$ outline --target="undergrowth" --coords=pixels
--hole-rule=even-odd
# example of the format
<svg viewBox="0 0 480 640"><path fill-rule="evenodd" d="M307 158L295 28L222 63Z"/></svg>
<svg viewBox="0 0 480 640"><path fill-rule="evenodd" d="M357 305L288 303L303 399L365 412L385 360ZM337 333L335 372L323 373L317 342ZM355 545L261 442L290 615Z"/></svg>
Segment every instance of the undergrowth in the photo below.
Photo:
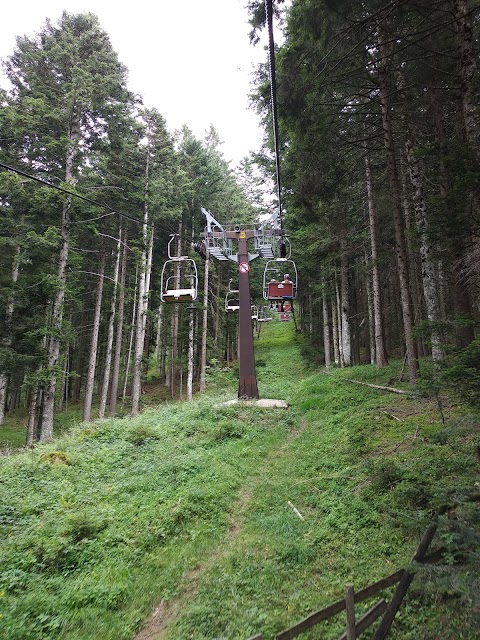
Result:
<svg viewBox="0 0 480 640"><path fill-rule="evenodd" d="M261 409L246 405L221 406L221 400L235 395L233 375L212 365L209 371L210 391L188 403L172 403L147 410L137 418L112 419L77 425L52 444L0 457L0 638L7 640L131 640L160 602L165 624L150 637L174 640L242 640L261 631L267 640L310 613L342 597L345 583L353 582L357 590L409 564L419 540L438 506L478 491L479 416L452 398L443 398L442 415L435 398L398 396L348 382L347 378L398 387L399 362L382 372L371 366L319 372L302 378L301 340L288 324L271 322L256 343L260 396L288 400L290 409ZM480 521L477 504L461 505L442 517L434 546L445 548L441 563L418 568L414 582L394 624L391 638L409 640L476 638L480 604L477 586ZM340 615L302 638L338 638L345 623ZM373 604L358 605L358 615Z"/></svg>

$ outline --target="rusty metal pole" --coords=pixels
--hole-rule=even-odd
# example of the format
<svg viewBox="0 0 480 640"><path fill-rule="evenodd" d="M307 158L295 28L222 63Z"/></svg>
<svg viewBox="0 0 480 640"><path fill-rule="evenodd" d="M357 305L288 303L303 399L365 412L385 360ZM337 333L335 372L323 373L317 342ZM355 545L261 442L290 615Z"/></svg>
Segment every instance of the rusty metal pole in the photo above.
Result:
<svg viewBox="0 0 480 640"><path fill-rule="evenodd" d="M240 364L238 394L238 398L247 399L259 399L255 367L253 332L251 313L251 300L249 278L249 258L247 246L247 240L255 235L253 231L236 231L235 235L238 242L238 262L239 284L239 332L240 352L239 356Z"/></svg>

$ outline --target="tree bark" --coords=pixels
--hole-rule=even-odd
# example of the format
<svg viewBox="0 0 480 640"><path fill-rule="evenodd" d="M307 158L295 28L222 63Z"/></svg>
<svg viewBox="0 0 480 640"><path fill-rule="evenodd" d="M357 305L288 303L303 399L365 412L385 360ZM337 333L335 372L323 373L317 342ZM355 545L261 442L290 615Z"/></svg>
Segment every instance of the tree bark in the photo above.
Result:
<svg viewBox="0 0 480 640"><path fill-rule="evenodd" d="M87 422L91 421L91 411L94 387L96 366L98 347L98 341L100 324L103 293L105 262L105 253L102 251L98 283L96 293L95 306L93 324L90 348L89 362L87 372L83 412L83 421Z"/></svg>
<svg viewBox="0 0 480 640"><path fill-rule="evenodd" d="M414 193L414 201L417 226L419 233L423 288L428 320L432 324L431 331L431 348L433 361L438 363L444 359L445 353L438 328L438 324L441 320L434 265L432 255L432 249L428 232L427 206L423 186L423 173L415 153L414 144L411 134L406 136L405 145L410 177Z"/></svg>
<svg viewBox="0 0 480 640"><path fill-rule="evenodd" d="M461 91L465 136L474 161L476 171L478 172L480 155L480 90L478 86L478 53L475 41L472 23L472 15L476 15L471 11L468 0L450 0L451 10L455 18L454 25L460 67ZM480 216L480 200L477 189L470 185L468 196L468 205L472 228L467 239L467 250L464 262L465 269L462 277L468 282L469 294L475 305L478 312L480 309L480 296L479 292L480 274L480 242L478 232L478 220Z"/></svg>
<svg viewBox="0 0 480 640"><path fill-rule="evenodd" d="M170 347L169 370L170 390L172 397L175 397L176 388L178 347L179 319L179 305L175 304L173 307L171 321L171 340ZM181 241L183 225L180 221L178 232L177 257L181 257ZM180 265L178 262L176 266L175 281L180 282Z"/></svg>
<svg viewBox="0 0 480 640"><path fill-rule="evenodd" d="M398 170L400 179L402 211L403 215L405 230L406 248L409 271L409 277L412 305L413 320L414 324L422 320L424 316L421 276L419 273L422 265L418 265L418 252L414 244L414 238L416 234L416 225L411 205L409 187L410 183L407 177L408 168L404 159L404 155L400 149ZM422 356L426 355L426 350L424 346L424 341L421 339L416 341L418 356Z"/></svg>
<svg viewBox="0 0 480 640"><path fill-rule="evenodd" d="M463 114L465 130L467 141L478 154L478 145L480 138L480 112L478 84L475 79L478 74L477 52L475 45L471 18L472 14L469 9L469 3L465 0L450 0L450 7L455 19L454 24L459 55Z"/></svg>
<svg viewBox="0 0 480 640"><path fill-rule="evenodd" d="M123 250L118 305L117 322L115 344L115 350L113 362L113 366L111 380L109 404L109 412L110 416L114 416L116 412L116 407L118 390L123 334L124 311L125 303L125 292L127 261L127 234L125 233L123 239Z"/></svg>
<svg viewBox="0 0 480 640"><path fill-rule="evenodd" d="M331 298L331 306L332 328L333 349L334 357L334 361L337 366L340 366L339 338L338 327L338 321L337 310L336 299L333 295Z"/></svg>
<svg viewBox="0 0 480 640"><path fill-rule="evenodd" d="M43 406L41 419L40 438L41 442L53 440L53 426L55 398L63 321L64 303L66 286L67 264L68 258L71 227L70 211L71 203L71 196L67 196L62 209L61 226L61 242L57 274L57 287L53 303L50 337L47 350L47 360L48 378L45 385ZM79 116L72 113L72 121L69 133L69 141L65 161L65 182L69 185L74 185L74 162L78 152L78 141L80 137L80 125Z"/></svg>
<svg viewBox="0 0 480 640"><path fill-rule="evenodd" d="M341 304L340 291L338 283L337 274L335 270L334 279L335 283L335 287L336 309L335 308L338 342L338 350L339 366L344 368L343 346L342 323Z"/></svg>
<svg viewBox="0 0 480 640"><path fill-rule="evenodd" d="M118 286L121 249L121 243L122 231L120 225L118 240L113 282L113 288L108 328L103 381L100 397L99 412L99 419L104 418L107 402L108 391L110 380L112 357L114 333L114 328L116 309L116 302Z"/></svg>
<svg viewBox="0 0 480 640"><path fill-rule="evenodd" d="M155 359L156 367L161 379L161 370L160 363L161 365L162 343L162 339L164 328L164 304L160 303L157 313L157 328L156 332Z"/></svg>
<svg viewBox="0 0 480 640"><path fill-rule="evenodd" d="M54 299L51 323L51 331L47 353L48 378L45 385L43 406L41 418L40 435L40 442L46 442L53 440L53 426L55 398L63 321L63 317L66 282L67 265L69 250L69 244L71 224L70 215L71 197L68 196L62 210L61 243L57 274L57 288ZM72 169L74 155L72 151L67 164L67 183L72 183Z"/></svg>
<svg viewBox="0 0 480 640"><path fill-rule="evenodd" d="M330 328L328 306L328 301L324 277L321 275L322 301L323 332L324 355L325 367L328 369L331 365L331 357L330 332Z"/></svg>
<svg viewBox="0 0 480 640"><path fill-rule="evenodd" d="M383 316L383 304L381 292L380 277L378 262L378 240L377 217L373 187L373 180L371 166L367 153L365 156L365 167L368 205L369 219L370 245L372 264L371 275L372 273L372 290L373 306L375 350L374 348L375 360L377 367L382 368L388 364L387 354L385 344Z"/></svg>
<svg viewBox="0 0 480 640"><path fill-rule="evenodd" d="M142 365L144 347L146 320L148 301L153 240L153 225L148 235L149 215L148 199L149 195L150 163L150 150L147 149L145 188L144 203L144 216L142 234L143 242L139 275L138 295L136 325L135 340L135 344L133 356L131 410L131 415L134 416L138 415L140 408Z"/></svg>
<svg viewBox="0 0 480 640"><path fill-rule="evenodd" d="M203 305L202 322L201 350L200 361L200 392L204 392L206 389L206 368L207 352L208 318L208 310L209 274L209 270L210 260L208 251L205 262L204 277Z"/></svg>
<svg viewBox="0 0 480 640"><path fill-rule="evenodd" d="M194 363L194 311L193 307L190 311L189 325L188 348L188 353L187 364L188 368L187 377L187 401L191 401L193 397L193 385Z"/></svg>
<svg viewBox="0 0 480 640"><path fill-rule="evenodd" d="M12 264L11 280L12 288L8 295L5 314L5 332L1 342L3 347L7 348L11 346L12 342L12 323L15 306L15 286L18 282L20 262L21 252L21 246L18 240L15 249ZM8 380L7 372L4 371L0 373L0 426L4 422ZM23 226L24 217L22 214L19 224Z"/></svg>
<svg viewBox="0 0 480 640"><path fill-rule="evenodd" d="M346 251L346 243L342 238L341 245L341 262L340 283L341 303L340 307L341 311L341 328L342 344L343 366L351 366L352 362L352 349L351 338L350 315L350 296L348 270L348 259Z"/></svg>
<svg viewBox="0 0 480 640"><path fill-rule="evenodd" d="M38 421L38 402L40 390L39 383L36 383L31 390L29 406L27 427L26 442L26 446L32 446L35 442L37 433Z"/></svg>
<svg viewBox="0 0 480 640"><path fill-rule="evenodd" d="M368 268L369 262L369 257L367 251L365 251L365 264L366 268L365 279L366 301L367 303L368 321L369 350L370 362L372 364L376 364L377 361L376 354L375 316L374 309L372 287L372 280L370 272Z"/></svg>
<svg viewBox="0 0 480 640"><path fill-rule="evenodd" d="M129 378L129 374L131 361L136 327L135 322L137 311L137 297L139 285L139 279L138 266L135 277L135 289L134 294L130 332L128 350L126 356L125 374L124 375L122 398L122 410L125 402L126 394Z"/></svg>
<svg viewBox="0 0 480 640"><path fill-rule="evenodd" d="M404 333L410 383L415 384L418 371L418 360L416 347L413 335L413 328L412 307L404 224L401 206L401 195L395 155L395 149L391 118L391 112L386 71L383 67L378 74L384 138L387 162L387 170L392 199L393 217L395 233L395 246L398 268L401 303Z"/></svg>

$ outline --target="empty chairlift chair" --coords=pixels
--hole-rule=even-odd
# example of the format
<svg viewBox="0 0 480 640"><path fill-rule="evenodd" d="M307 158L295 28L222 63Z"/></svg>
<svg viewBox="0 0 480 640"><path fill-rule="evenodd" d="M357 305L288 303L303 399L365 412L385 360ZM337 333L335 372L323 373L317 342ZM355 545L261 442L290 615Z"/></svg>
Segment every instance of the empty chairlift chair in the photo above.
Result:
<svg viewBox="0 0 480 640"><path fill-rule="evenodd" d="M171 244L177 235L173 234L168 244L168 259L164 264L161 276L161 301L167 303L184 303L193 302L197 299L198 289L198 274L195 261L187 256L172 256L171 251Z"/></svg>
<svg viewBox="0 0 480 640"><path fill-rule="evenodd" d="M230 280L227 291L225 299L225 310L227 313L238 312L240 308L239 297L239 290L231 289L231 280Z"/></svg>
<svg viewBox="0 0 480 640"><path fill-rule="evenodd" d="M267 314L266 307L263 306L259 308L258 313L257 321L260 323L268 322L272 320L272 317Z"/></svg>

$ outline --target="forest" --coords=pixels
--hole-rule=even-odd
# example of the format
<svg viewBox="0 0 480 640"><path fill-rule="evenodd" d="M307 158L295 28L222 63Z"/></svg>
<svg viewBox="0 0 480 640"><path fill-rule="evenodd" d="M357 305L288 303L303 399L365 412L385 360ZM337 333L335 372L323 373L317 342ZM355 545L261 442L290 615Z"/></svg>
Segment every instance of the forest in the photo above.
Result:
<svg viewBox="0 0 480 640"><path fill-rule="evenodd" d="M141 99L127 89L126 72L95 16L64 14L57 26L47 21L35 38L19 37L14 53L4 62L11 88L1 92L1 279L0 424L6 413L22 406L28 410L27 443L52 440L55 412L70 403L82 403L84 420L128 410L135 416L141 408L143 381L154 376L169 396L191 398L193 388L204 390L207 363L226 363L236 358L236 325L223 311L223 302L234 268L196 256L200 278L196 310L160 304L159 279L171 234L176 234L175 255L187 255L200 239L205 223L200 207L208 208L221 222L253 222L276 205L265 200L265 187L273 176L273 165L268 64L259 67L251 98L265 125L265 145L232 170L219 151L219 138L213 127L203 140L196 139L187 127L171 135L159 110L142 108ZM419 375L421 358L430 358L438 367L448 365L451 379L475 394L478 344L475 340L479 306L479 153L478 7L468 1L335 3L312 1L295 2L284 11L280 1L273 6L286 36L276 55L282 201L287 229L300 276L298 315L310 343L309 356L315 363L341 367L370 362L384 368L390 358L404 358L408 379L413 386ZM262 2L249 2L253 43L265 24L265 7ZM253 274L253 298L261 297L261 266Z"/></svg>
<svg viewBox="0 0 480 640"><path fill-rule="evenodd" d="M64 12L56 25L47 19L35 35L18 37L13 53L3 62L10 86L0 90L0 634L1 640L244 640L295 637L283 630L342 597L345 586L366 587L402 569L414 581L392 627L391 640L472 640L480 637L478 476L480 387L480 154L479 3L467 0L246 0L251 46L258 46L272 16L284 35L273 47L276 82L272 83L272 56L256 69L250 99L262 122L264 143L234 168L225 160L214 124L201 140L186 125L171 133L160 105L148 109L128 87L127 72L95 14ZM206 242L206 211L222 224L255 230L276 211L295 266L294 313L284 318L262 297L267 265L262 257L250 261L251 302L268 322L251 319L260 398L282 398L288 407L264 409L254 402L230 404L239 378L239 314L228 312L228 296L239 282L239 266ZM164 266L171 258L188 260L199 276L188 304L165 302ZM347 638L341 617L302 637ZM426 530L435 533L431 563L421 564L415 551ZM357 605L357 614L369 615L367 603Z"/></svg>

